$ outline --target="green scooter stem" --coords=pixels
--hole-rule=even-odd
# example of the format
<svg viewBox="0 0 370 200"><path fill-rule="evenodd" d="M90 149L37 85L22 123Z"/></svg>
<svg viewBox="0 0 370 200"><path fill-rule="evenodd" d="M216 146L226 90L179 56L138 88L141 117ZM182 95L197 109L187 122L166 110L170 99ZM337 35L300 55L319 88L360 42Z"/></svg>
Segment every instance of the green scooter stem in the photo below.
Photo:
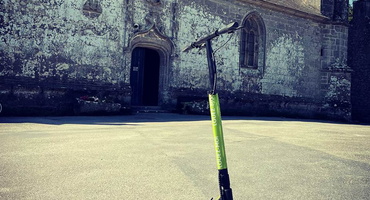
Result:
<svg viewBox="0 0 370 200"><path fill-rule="evenodd" d="M215 148L216 154L217 166L219 173L219 181L220 195L219 200L233 200L232 191L230 187L230 181L228 172L227 168L226 155L224 141L221 116L219 101L218 94L209 94L209 101L211 117Z"/></svg>
<svg viewBox="0 0 370 200"><path fill-rule="evenodd" d="M212 89L209 95L210 113L211 113L212 125L214 137L216 154L217 162L217 166L219 173L219 180L220 196L218 200L233 200L232 193L230 186L230 182L227 168L226 157L223 135L221 120L221 116L220 109L219 100L218 96L216 92L216 85L217 76L216 63L214 59L211 40L223 34L232 33L240 28L237 22L233 22L225 27L217 30L213 33L200 39L189 46L182 51L186 52L191 49L196 48L201 48L205 44L206 49L209 72L210 85Z"/></svg>

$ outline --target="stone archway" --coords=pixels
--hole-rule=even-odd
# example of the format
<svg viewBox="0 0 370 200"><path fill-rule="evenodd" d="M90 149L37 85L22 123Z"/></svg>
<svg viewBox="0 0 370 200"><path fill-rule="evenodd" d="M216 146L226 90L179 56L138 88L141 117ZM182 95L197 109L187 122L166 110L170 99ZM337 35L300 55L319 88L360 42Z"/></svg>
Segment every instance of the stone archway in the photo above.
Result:
<svg viewBox="0 0 370 200"><path fill-rule="evenodd" d="M158 99L158 105L161 106L165 100L165 95L168 91L169 69L171 61L171 56L174 50L174 46L171 40L166 36L159 31L155 25L152 25L148 30L136 33L130 41L129 50L130 48L130 54L129 56L131 59L134 49L139 47L141 48L145 48L154 50L158 53L160 58L159 75ZM131 68L131 62L130 65Z"/></svg>

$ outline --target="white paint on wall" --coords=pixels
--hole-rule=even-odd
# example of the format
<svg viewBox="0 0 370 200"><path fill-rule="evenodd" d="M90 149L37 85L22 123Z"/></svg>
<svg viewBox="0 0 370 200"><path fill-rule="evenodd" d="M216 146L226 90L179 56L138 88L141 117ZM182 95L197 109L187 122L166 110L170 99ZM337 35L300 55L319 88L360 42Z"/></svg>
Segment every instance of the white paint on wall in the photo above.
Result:
<svg viewBox="0 0 370 200"><path fill-rule="evenodd" d="M180 49L184 49L193 42L200 38L212 33L219 28L223 27L229 23L220 17L209 12L198 4L193 2L189 5L182 5L178 18L179 24L178 40L177 43ZM222 35L219 38L212 40L213 47L214 51L226 43L230 36L233 36L228 43L218 51L215 58L216 58L218 70L218 85L219 89L229 90L233 91L239 89L241 84L238 67L238 39L237 35ZM187 87L201 89L209 89L209 74L206 53L206 49L194 49L187 53L180 52L180 64L173 69L177 72L177 76L173 81L173 85L180 87Z"/></svg>
<svg viewBox="0 0 370 200"><path fill-rule="evenodd" d="M53 0L41 3L34 1L27 2L21 1L4 0L4 8L14 10L12 17L5 13L5 22L12 25L0 30L2 38L6 41L6 45L1 44L0 48L5 50L10 58L16 60L15 56L25 57L21 71L14 71L4 70L0 72L0 76L9 73L15 73L14 76L22 76L35 78L36 75L46 78L52 76L65 74L70 78L76 78L79 73L78 71L87 66L109 68L109 70L89 69L94 71L104 73L98 76L86 76L87 78L91 77L95 80L106 82L116 81L120 79L121 73L112 73L120 68L122 53L122 34L119 34L124 30L123 15L123 4L119 1L102 1L102 14L97 18L91 19L84 16L82 11L82 7L86 0ZM69 60L69 68L62 67L64 61L58 61L62 63L47 64L51 69L45 69L42 63L50 59L54 54Z"/></svg>
<svg viewBox="0 0 370 200"><path fill-rule="evenodd" d="M271 43L270 48L267 49L266 63L266 67L265 74L262 80L262 92L266 94L278 95L282 95L292 97L300 96L300 94L293 86L300 85L299 79L302 75L305 67L304 58L305 60L304 46L302 42L302 38L298 34L292 35L284 34L278 38Z"/></svg>

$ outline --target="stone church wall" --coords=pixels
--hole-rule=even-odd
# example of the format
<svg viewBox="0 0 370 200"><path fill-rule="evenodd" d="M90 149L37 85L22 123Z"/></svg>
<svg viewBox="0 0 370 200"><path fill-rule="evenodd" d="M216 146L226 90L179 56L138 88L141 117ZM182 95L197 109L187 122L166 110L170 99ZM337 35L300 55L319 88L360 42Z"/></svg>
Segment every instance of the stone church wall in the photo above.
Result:
<svg viewBox="0 0 370 200"><path fill-rule="evenodd" d="M264 21L266 29L266 50L265 65L261 71L255 69L239 68L239 52L240 32L235 33L228 44L216 55L219 72L218 88L225 98L223 102L224 113L233 112L252 114L264 113L266 115L287 115L294 116L339 118L349 120L351 111L349 99L350 87L350 74L346 65L347 49L347 36L348 32L346 26L326 24L273 11L260 8L256 6L236 4L225 4L212 1L205 1L207 6L203 7L195 3L184 3L180 4L179 22L180 26L176 44L180 45L180 49L184 48L194 40L215 30L222 24L226 24L232 21L241 22L248 13L255 12L259 13ZM178 63L173 68L173 88L177 88L178 96L186 95L192 92L201 90L206 93L205 89L210 88L208 81L208 72L205 51L195 50L187 54L179 53ZM227 34L214 41L214 46L222 45L230 38Z"/></svg>
<svg viewBox="0 0 370 200"><path fill-rule="evenodd" d="M17 111L21 112L24 107L42 108L61 114L71 112L75 99L84 96L93 96L129 107L131 96L130 82L131 52L136 47L145 47L157 50L161 56L160 88L159 93L161 106L168 109L174 109L182 103L203 101L209 89L207 63L205 50L194 50L186 54L181 51L196 39L208 34L229 23L235 21L241 24L248 14L255 13L262 18L265 30L263 63L256 69L240 67L240 48L241 32L222 36L212 42L216 50L229 40L216 54L218 69L218 87L224 114L240 114L312 117L326 117L349 120L350 116L348 97L350 74L345 66L347 49L346 38L348 33L345 26L312 19L308 19L241 1L218 1L214 0L194 1L157 0L125 1L70 0L66 1L56 0L46 2L2 0L1 4L0 19L5 23L0 27L1 35L0 100L4 106L4 112L11 113ZM317 1L305 1L304 3L317 9Z"/></svg>
<svg viewBox="0 0 370 200"><path fill-rule="evenodd" d="M125 102L125 95L129 93L124 83L125 76L122 72L124 59L122 52L125 40L123 38L125 11L123 4L116 1L103 1L99 3L95 1L74 1L70 0L64 1L59 0L45 1L32 0L28 1L21 1L3 0L1 4L0 16L2 21L0 29L1 35L0 62L1 100L6 114L32 114L36 113L53 114L70 113L75 99L81 96L98 94L102 98L121 102Z"/></svg>

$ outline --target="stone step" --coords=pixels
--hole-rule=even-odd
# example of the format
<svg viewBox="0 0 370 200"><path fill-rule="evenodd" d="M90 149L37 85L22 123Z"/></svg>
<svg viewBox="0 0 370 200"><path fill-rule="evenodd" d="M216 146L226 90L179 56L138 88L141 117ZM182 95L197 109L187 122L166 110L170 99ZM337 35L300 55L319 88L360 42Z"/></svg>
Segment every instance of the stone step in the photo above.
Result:
<svg viewBox="0 0 370 200"><path fill-rule="evenodd" d="M162 109L160 106L133 106L132 109L133 113L170 113L170 111Z"/></svg>

